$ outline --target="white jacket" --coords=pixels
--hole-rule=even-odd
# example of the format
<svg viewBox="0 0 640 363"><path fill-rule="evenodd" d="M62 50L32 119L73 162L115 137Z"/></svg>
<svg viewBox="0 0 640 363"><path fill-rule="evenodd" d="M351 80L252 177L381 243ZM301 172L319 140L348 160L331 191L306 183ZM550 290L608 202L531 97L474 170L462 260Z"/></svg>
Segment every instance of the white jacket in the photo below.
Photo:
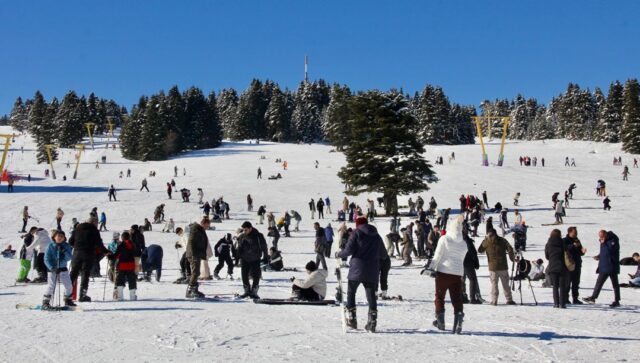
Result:
<svg viewBox="0 0 640 363"><path fill-rule="evenodd" d="M34 252L36 249L38 253L45 253L49 245L52 241L47 231L43 229L36 232L36 234L34 237L34 241L31 245L26 248L27 252L27 255Z"/></svg>
<svg viewBox="0 0 640 363"><path fill-rule="evenodd" d="M315 292L323 299L326 295L326 279L328 275L328 271L323 269L319 269L309 274L307 280L294 279L293 284L301 288L308 288L312 287Z"/></svg>
<svg viewBox="0 0 640 363"><path fill-rule="evenodd" d="M461 230L461 218L459 217L449 223L446 235L441 237L440 238L432 260L432 265L435 271L463 277L464 271L464 259L468 250L466 242L462 239Z"/></svg>

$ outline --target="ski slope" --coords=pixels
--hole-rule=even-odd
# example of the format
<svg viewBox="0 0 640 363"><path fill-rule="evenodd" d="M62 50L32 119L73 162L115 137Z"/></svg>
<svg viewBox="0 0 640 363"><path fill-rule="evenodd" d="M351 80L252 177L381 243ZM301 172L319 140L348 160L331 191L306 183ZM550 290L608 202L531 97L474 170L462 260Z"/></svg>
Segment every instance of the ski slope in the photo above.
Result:
<svg viewBox="0 0 640 363"><path fill-rule="evenodd" d="M99 277L90 284L91 303L83 303L84 312L16 311L16 303L40 304L46 285L13 286L18 269L18 259L0 259L0 336L3 342L0 361L58 362L155 361L305 361L405 362L412 361L610 361L633 360L640 352L640 290L622 289L621 308L608 309L614 295L608 281L596 304L553 309L551 290L533 282L539 306L534 306L530 290L523 284L524 306L507 306L501 293L498 306L465 304L464 334L457 336L435 330L431 325L434 315L434 279L419 275L421 261L408 268L398 268L402 261L394 259L389 278L390 295L403 295L405 302L379 301L378 334L342 334L338 307L276 306L259 305L248 302L197 302L184 300L186 285L172 284L179 273L175 234L160 232L162 225L154 225L153 232L145 232L146 242L164 247L164 268L162 282L139 283L138 301L112 302L112 284ZM19 136L11 147L7 168L12 172L34 178L16 183L15 194L6 194L6 182L0 185L0 247L10 244L19 251L22 207L26 205L39 222L28 224L53 229L57 207L64 209L63 229L69 230L72 216L85 221L92 207L107 213L109 231L101 234L107 244L113 231L121 231L152 217L155 206L165 202L165 215L181 226L200 219L195 188L202 187L207 201L222 196L230 204L232 216L207 234L212 244L246 220L257 223L256 213L246 211L246 194L254 197L254 211L262 203L278 217L291 208L302 214L301 232L279 241L286 267L302 269L313 256L314 235L307 204L311 198L331 197L333 212L321 224L329 223L341 205L343 186L335 175L345 161L343 155L324 145L224 143L219 149L190 152L163 162L139 162L122 159L119 150L89 150L83 155L77 180L70 179L74 171L65 167L66 160L73 162L72 152L64 149L54 165L58 180L44 179L45 165L35 164L35 145L29 137ZM441 181L420 195L427 201L434 195L440 207L458 208L460 193L480 195L486 189L491 207L498 201L511 208L513 194L521 192L520 209L529 226L527 259L544 258L544 247L553 221L551 194L564 191L574 181L578 187L562 227L563 235L569 225L577 226L583 245L588 249L582 272L581 297L589 296L595 283L597 263L591 257L598 252L597 230L613 230L621 239L621 257L640 250L636 207L640 202L640 172L632 168L629 182L622 182L622 166L612 166L612 157L622 155L624 165L633 166L632 157L621 153L619 144L551 140L530 142L507 141L505 167L482 167L479 145L428 146L426 157L433 162L436 156L443 156L446 164L433 167ZM305 272L265 272L259 293L264 298L289 297L291 276L304 278ZM241 292L240 269L235 269L236 280L203 281L199 289L207 295ZM180 172L176 180L178 190L185 187L192 191L191 203L182 203L178 192L169 201L164 190L177 164ZM605 212L594 189L597 179L605 179L613 210ZM484 299L491 298L486 258L480 254L479 283ZM519 167L518 155L545 157L546 167ZM359 326L365 325L367 310L363 290L357 295ZM333 298L335 260L329 263L328 298ZM490 162L497 162L498 142L487 143ZM107 189L111 183L118 189L118 202L108 202ZM374 221L381 233L388 233L389 221L382 217ZM623 266L619 280L627 282L626 274L635 272L635 267ZM141 178L147 177L151 192L139 192ZM565 156L576 158L576 168L563 167ZM453 312L447 304L446 327L452 326ZM118 174L130 167L133 177L119 179ZM273 161L278 157L288 161L288 171ZM95 161L105 154L108 162L95 169ZM273 182L266 177L280 172L284 178ZM370 194L354 198L362 207ZM262 167L263 179L256 180L256 168ZM447 156L455 151L456 160L447 164ZM0 127L0 133L12 132L8 127ZM266 235L266 224L257 228ZM147 176L151 170L157 171L156 177ZM406 206L407 195L399 203ZM513 299L521 300L516 290ZM483 238L475 238L477 247Z"/></svg>

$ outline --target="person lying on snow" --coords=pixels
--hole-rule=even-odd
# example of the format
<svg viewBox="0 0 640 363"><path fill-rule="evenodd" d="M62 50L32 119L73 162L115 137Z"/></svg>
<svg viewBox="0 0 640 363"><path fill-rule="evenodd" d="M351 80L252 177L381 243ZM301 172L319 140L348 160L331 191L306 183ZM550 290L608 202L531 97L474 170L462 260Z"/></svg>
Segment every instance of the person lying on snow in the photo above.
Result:
<svg viewBox="0 0 640 363"><path fill-rule="evenodd" d="M308 301L318 301L323 300L326 295L326 279L328 275L327 270L319 269L314 261L309 261L305 267L309 277L305 280L296 279L292 276L291 281L293 282L292 291L292 298L294 299Z"/></svg>

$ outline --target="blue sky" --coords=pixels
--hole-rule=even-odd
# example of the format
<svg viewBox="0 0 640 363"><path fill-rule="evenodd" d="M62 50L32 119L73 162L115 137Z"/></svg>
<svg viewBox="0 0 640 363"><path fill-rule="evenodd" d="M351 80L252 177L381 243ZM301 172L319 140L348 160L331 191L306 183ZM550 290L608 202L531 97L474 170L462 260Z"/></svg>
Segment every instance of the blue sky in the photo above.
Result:
<svg viewBox="0 0 640 363"><path fill-rule="evenodd" d="M303 77L304 54L310 57L310 78L349 84L353 90L401 88L412 93L423 88L426 83L442 86L452 101L476 105L486 98L514 97L518 93L547 102L571 81L590 88L599 86L605 89L612 80L640 77L640 1L453 1L275 1L96 1L0 1L0 114L9 113L16 96L29 97L39 88L48 100L53 96L62 97L70 88L85 94L93 91L101 97L112 98L129 108L143 94L149 94L176 84L182 89L194 85L208 91L231 87L241 90L247 87L252 78L273 79L283 87L296 88Z"/></svg>

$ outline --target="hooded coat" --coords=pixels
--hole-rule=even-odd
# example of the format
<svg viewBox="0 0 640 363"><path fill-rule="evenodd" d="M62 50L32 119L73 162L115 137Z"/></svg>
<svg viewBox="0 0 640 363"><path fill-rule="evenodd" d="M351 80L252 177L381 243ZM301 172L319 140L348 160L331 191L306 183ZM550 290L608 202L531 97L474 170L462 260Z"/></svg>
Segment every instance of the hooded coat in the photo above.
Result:
<svg viewBox="0 0 640 363"><path fill-rule="evenodd" d="M380 273L380 261L385 250L383 241L376 228L368 224L362 224L355 229L351 235L344 249L339 252L338 257L345 258L351 256L350 265L348 276L348 281L366 282L378 284Z"/></svg>
<svg viewBox="0 0 640 363"><path fill-rule="evenodd" d="M440 237L433 257L432 264L435 271L458 276L464 275L464 260L468 250L467 244L462 237L462 218L458 217L448 223L446 235Z"/></svg>

